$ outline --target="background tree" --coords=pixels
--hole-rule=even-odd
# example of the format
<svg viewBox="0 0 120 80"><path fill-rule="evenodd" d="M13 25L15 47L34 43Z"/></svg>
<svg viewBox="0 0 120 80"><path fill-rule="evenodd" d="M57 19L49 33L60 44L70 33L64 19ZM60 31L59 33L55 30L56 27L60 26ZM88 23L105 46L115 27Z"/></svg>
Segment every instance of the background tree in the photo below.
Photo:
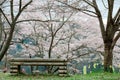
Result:
<svg viewBox="0 0 120 80"><path fill-rule="evenodd" d="M48 54L48 58L54 57L52 56L53 52L54 54L53 49L58 47L58 46L61 41L63 42L64 39L68 39L69 37L69 35L65 36L66 33L68 33L64 30L66 30L70 27L66 25L69 24L70 21L69 20L73 13L74 12L69 13L65 11L67 11L65 8L63 9L64 6L58 5L54 0L51 2L48 1L50 0L46 0L45 2L41 1L37 2L39 4L40 2L44 3L41 5L41 4L37 7L34 6L33 9L34 10L36 10L32 12L32 9L30 13L31 14L35 14L44 20L46 20L46 22L36 21L38 22L29 22L27 23L31 25L29 26L32 26L33 31L32 32L28 37L29 37L35 41L36 43L35 47L36 46L37 46L36 50L40 50L36 53L40 52L40 53L44 51L44 53L46 55L45 53L49 53ZM30 17L33 18L32 16L27 15L30 19ZM39 13L37 12L38 10L39 12ZM55 52L56 54L58 53L56 52ZM62 38L65 37L67 38ZM34 2L36 3L36 1ZM34 3L32 4L34 5ZM42 14L42 18L41 16ZM38 15L39 14L41 15Z"/></svg>
<svg viewBox="0 0 120 80"><path fill-rule="evenodd" d="M19 17L23 11L32 1L33 0L28 1L27 3L23 5L22 2L22 0L19 0L18 10L19 11L15 12L14 7L14 0L10 0L10 17L12 18L8 18L2 8L0 8L0 12L2 15L3 17L4 15L5 20L6 20L9 27L9 35L7 35L6 39L3 44L0 51L0 62L6 53L10 45L14 32L15 26L16 28L17 21Z"/></svg>
<svg viewBox="0 0 120 80"><path fill-rule="evenodd" d="M117 41L120 37L120 32L118 32L120 25L120 5L118 9L118 10L115 15L115 16L113 15L114 9L114 4L115 6L114 1L116 0L107 0L107 9L108 7L107 11L108 9L107 19L107 23L108 24L104 25L102 17L102 13L99 8L97 3L96 0L92 0L92 3L91 1L83 0L85 2L91 6L95 9L95 16L96 14L99 21L101 31L102 39L103 37L104 47L104 53L105 51L104 56L104 71L111 72L113 72L112 68L113 52L114 47Z"/></svg>
<svg viewBox="0 0 120 80"><path fill-rule="evenodd" d="M3 26L2 17L2 13L0 11L0 42L1 44L2 36L2 30ZM2 8L2 6L5 2L7 0L1 0L0 3L0 8Z"/></svg>
<svg viewBox="0 0 120 80"><path fill-rule="evenodd" d="M112 67L113 63L112 65L113 55L113 50L115 46L116 43L120 37L120 31L119 33L120 23L120 7L119 5L115 14L114 11L115 8L113 7L117 4L113 3L118 0L110 0L102 1L104 0L99 1L95 0L80 0L86 3L85 4L85 5L89 5L90 7L90 9L80 8L73 6L69 4L63 3L74 9L82 12L88 15L93 16L98 18L99 23L102 37L104 45L104 71L109 72L113 72ZM103 16L102 12L100 8L101 8L100 6L103 6L108 9L106 9L107 11L107 24L105 25L103 20ZM104 4L102 5L99 6L99 4L100 2Z"/></svg>
<svg viewBox="0 0 120 80"><path fill-rule="evenodd" d="M32 10L28 11L29 14L34 14L34 16L28 15L27 14L24 18L28 19L30 18L34 18L35 14L38 18L43 19L43 22L35 20L38 22L27 22L27 25L26 24L26 23L19 26L27 26L29 25L29 29L28 27L27 28L32 32L28 35L25 34L29 34L27 33L22 33L26 35L26 37L27 37L34 40L36 45L33 45L38 47L34 48L33 49L37 55L43 53L41 54L47 55L48 53L48 58L56 57L58 55L59 57L62 53L62 57L67 54L67 55L71 55L73 54L71 52L76 50L76 51L80 49L83 45L79 45L79 47L76 42L78 41L77 36L75 40L76 33L77 33L79 29L77 23L72 20L73 15L74 15L77 13L75 12L69 8L66 7L66 6L55 1L53 0L51 3L49 0L43 1L45 2L41 1L38 0L38 2L36 1L32 3L32 5L36 4L40 6L32 6ZM31 44L29 47L29 50L32 49ZM67 58L72 59L72 56L71 57L67 56ZM31 26L33 28L31 29L30 29ZM79 32L77 35L80 34ZM78 29L78 30L76 29L77 27ZM24 32L23 29L22 32ZM44 4L39 4L42 3ZM34 55L33 52L32 54ZM29 52L31 52L30 50ZM25 28L24 29L25 31Z"/></svg>

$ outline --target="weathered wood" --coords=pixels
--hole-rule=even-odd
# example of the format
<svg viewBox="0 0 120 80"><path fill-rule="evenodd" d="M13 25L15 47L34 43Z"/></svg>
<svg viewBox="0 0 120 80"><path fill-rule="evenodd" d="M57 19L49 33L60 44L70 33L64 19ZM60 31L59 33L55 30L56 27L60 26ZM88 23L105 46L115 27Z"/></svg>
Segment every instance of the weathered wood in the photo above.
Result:
<svg viewBox="0 0 120 80"><path fill-rule="evenodd" d="M10 69L18 69L18 66L10 66Z"/></svg>
<svg viewBox="0 0 120 80"><path fill-rule="evenodd" d="M61 66L60 65L59 70L67 70L67 66Z"/></svg>
<svg viewBox="0 0 120 80"><path fill-rule="evenodd" d="M65 74L67 74L67 70L58 70L59 75L60 73Z"/></svg>
<svg viewBox="0 0 120 80"><path fill-rule="evenodd" d="M18 72L20 75L21 72L21 68L19 64L18 66Z"/></svg>
<svg viewBox="0 0 120 80"><path fill-rule="evenodd" d="M67 74L67 60L63 59L47 59L33 58L13 58L9 60L10 62L11 68L10 66L11 71L10 72L11 74L15 73L19 74L21 71L21 67L19 67L23 65L26 66L59 66L58 71L59 69L58 73L62 75L60 76L64 75L62 76L66 76Z"/></svg>
<svg viewBox="0 0 120 80"><path fill-rule="evenodd" d="M17 69L14 69L10 70L10 73L18 73L18 70Z"/></svg>
<svg viewBox="0 0 120 80"><path fill-rule="evenodd" d="M47 59L35 58L13 58L8 61L13 62L67 62L67 60L65 59Z"/></svg>
<svg viewBox="0 0 120 80"><path fill-rule="evenodd" d="M60 63L56 63L48 62L50 63L46 62L35 62L37 63L33 62L12 62L9 64L14 65L19 65L32 66L38 66L36 65L43 66L66 66L67 64L68 63L64 63L58 62Z"/></svg>

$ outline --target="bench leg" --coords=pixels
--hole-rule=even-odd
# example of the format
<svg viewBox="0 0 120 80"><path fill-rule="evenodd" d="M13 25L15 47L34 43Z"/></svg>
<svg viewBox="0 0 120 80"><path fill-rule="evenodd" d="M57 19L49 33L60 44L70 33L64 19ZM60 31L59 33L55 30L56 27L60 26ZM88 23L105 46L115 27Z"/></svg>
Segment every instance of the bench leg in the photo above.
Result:
<svg viewBox="0 0 120 80"><path fill-rule="evenodd" d="M67 76L67 66L60 66L58 70L59 77L60 76Z"/></svg>
<svg viewBox="0 0 120 80"><path fill-rule="evenodd" d="M11 75L17 75L18 73L18 66L14 65L10 65L10 71Z"/></svg>
<svg viewBox="0 0 120 80"><path fill-rule="evenodd" d="M18 74L22 73L21 72L21 68L19 64L18 66Z"/></svg>

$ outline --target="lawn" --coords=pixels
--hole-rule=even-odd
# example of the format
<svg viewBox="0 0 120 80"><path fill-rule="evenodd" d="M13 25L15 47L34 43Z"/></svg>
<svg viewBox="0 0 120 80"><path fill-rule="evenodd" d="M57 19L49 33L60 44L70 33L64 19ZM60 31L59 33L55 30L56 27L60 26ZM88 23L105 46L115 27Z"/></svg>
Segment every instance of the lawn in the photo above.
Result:
<svg viewBox="0 0 120 80"><path fill-rule="evenodd" d="M79 75L81 74L77 75L74 75L69 77L65 77L53 76L47 76L49 75L45 76L47 75L32 76L31 75L27 76L23 75L15 76L10 76L10 74L8 73L0 73L0 80L120 80L120 73L93 73L85 75Z"/></svg>

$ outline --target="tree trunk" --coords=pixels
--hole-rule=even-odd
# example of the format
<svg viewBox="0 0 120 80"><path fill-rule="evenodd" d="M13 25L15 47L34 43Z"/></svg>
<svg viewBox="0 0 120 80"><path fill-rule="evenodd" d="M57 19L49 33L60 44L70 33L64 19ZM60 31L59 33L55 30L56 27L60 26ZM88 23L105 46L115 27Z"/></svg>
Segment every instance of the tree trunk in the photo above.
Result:
<svg viewBox="0 0 120 80"><path fill-rule="evenodd" d="M113 70L112 67L113 53L112 54L113 50L111 47L111 44L113 43L105 43L104 48L105 53L104 58L104 71L107 72L111 72L112 74Z"/></svg>
<svg viewBox="0 0 120 80"><path fill-rule="evenodd" d="M52 34L52 37L50 45L48 54L48 58L51 58L52 46L53 46L54 36Z"/></svg>
<svg viewBox="0 0 120 80"><path fill-rule="evenodd" d="M12 39L14 31L15 25L13 23L13 26L10 31L10 33L5 43L4 44L4 45L1 50L0 53L0 61L1 61L8 50L10 45L10 43Z"/></svg>
<svg viewBox="0 0 120 80"><path fill-rule="evenodd" d="M0 12L0 43L2 39L2 20L1 16L2 16Z"/></svg>

